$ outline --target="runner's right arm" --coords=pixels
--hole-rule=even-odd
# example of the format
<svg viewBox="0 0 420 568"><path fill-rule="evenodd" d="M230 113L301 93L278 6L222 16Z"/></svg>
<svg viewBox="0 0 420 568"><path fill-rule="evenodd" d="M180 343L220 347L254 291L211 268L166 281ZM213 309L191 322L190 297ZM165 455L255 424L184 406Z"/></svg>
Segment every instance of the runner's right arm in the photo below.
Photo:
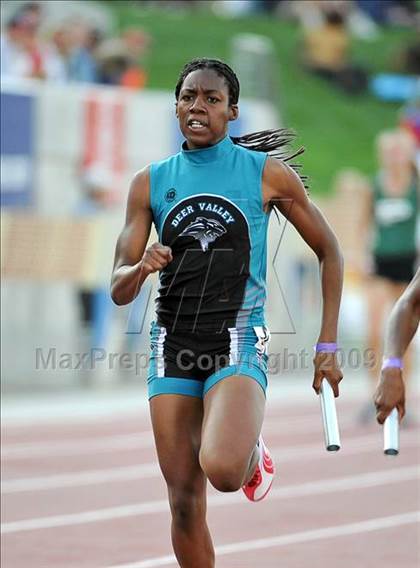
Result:
<svg viewBox="0 0 420 568"><path fill-rule="evenodd" d="M385 338L384 359L395 358L401 359L418 328L420 317L420 268L413 279L393 308L386 327ZM393 408L397 407L401 420L405 412L405 390L401 368L391 366L383 369L375 395L375 401L378 422L382 424Z"/></svg>
<svg viewBox="0 0 420 568"><path fill-rule="evenodd" d="M124 305L129 303L137 296L143 283L149 274L163 269L172 259L171 249L157 242L146 249L146 245L149 238L153 218L150 203L149 167L140 171L134 178L131 184L128 198L125 225L118 239L116 247L113 271L111 281L111 296L116 305Z"/></svg>

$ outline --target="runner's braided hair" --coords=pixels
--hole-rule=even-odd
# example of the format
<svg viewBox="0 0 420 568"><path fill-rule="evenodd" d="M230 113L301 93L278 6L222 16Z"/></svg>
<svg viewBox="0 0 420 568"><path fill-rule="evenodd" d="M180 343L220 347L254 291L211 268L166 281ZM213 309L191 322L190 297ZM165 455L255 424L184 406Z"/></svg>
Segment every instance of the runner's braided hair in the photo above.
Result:
<svg viewBox="0 0 420 568"><path fill-rule="evenodd" d="M271 156L285 162L298 174L307 190L307 176L301 174L301 165L289 162L304 152L304 148L300 147L297 151L290 151L290 145L296 136L292 130L287 128L281 128L261 131L256 132L237 137L231 137L233 143L250 150L270 153ZM217 59L201 58L196 58L185 64L179 76L175 89L175 96L177 101L178 99L182 85L186 77L192 72L201 69L210 69L216 72L220 76L224 78L227 84L229 92L229 104L234 105L238 104L240 89L240 83L235 73L231 67L222 61Z"/></svg>

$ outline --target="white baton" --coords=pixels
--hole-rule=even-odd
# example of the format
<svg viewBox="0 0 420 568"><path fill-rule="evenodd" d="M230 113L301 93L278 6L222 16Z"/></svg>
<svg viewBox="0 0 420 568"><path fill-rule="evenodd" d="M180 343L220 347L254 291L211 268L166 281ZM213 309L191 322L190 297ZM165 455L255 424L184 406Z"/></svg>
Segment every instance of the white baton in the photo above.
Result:
<svg viewBox="0 0 420 568"><path fill-rule="evenodd" d="M384 442L384 454L396 456L399 452L399 421L398 412L396 408L394 408L385 420L383 428Z"/></svg>
<svg viewBox="0 0 420 568"><path fill-rule="evenodd" d="M320 391L320 399L324 430L326 450L332 452L338 451L341 448L340 439L336 409L334 394L331 386L327 380L323 378Z"/></svg>

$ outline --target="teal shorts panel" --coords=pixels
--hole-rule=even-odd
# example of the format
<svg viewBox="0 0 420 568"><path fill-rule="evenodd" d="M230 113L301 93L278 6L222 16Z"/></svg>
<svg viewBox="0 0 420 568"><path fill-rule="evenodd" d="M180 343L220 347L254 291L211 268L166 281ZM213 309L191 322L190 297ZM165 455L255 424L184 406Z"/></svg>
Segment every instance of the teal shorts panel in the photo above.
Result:
<svg viewBox="0 0 420 568"><path fill-rule="evenodd" d="M219 334L186 334L174 333L153 322L151 328L151 356L147 383L149 399L162 394L176 394L202 398L216 384L223 379L236 375L243 375L254 379L261 387L265 394L267 386L267 370L268 365L267 346L269 339L269 330L264 326L241 328L230 328ZM187 359L182 359L187 352Z"/></svg>
<svg viewBox="0 0 420 568"><path fill-rule="evenodd" d="M265 396L268 382L266 371L255 364L247 364L244 363L236 365L230 365L219 370L213 374L205 381L204 385L203 396L216 384L223 379L236 375L244 375L252 378L260 385Z"/></svg>
<svg viewBox="0 0 420 568"><path fill-rule="evenodd" d="M203 397L204 382L195 380L173 377L153 377L148 380L148 396L149 400L155 396L163 394L177 394L201 398Z"/></svg>

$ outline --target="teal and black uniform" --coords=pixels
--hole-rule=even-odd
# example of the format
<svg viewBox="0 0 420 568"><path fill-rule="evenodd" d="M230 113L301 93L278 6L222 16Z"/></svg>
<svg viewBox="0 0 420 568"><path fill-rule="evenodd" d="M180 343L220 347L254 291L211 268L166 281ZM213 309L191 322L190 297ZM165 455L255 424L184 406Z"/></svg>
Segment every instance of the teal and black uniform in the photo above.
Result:
<svg viewBox="0 0 420 568"><path fill-rule="evenodd" d="M156 306L156 321L152 323L151 335L152 351L148 381L150 397L164 393L175 393L201 397L218 381L228 376L242 374L254 378L265 391L267 384L267 348L269 333L265 325L264 307L266 298L266 246L269 215L263 210L262 189L262 174L267 154L248 150L236 144L227 136L214 146L195 150L182 149L180 153L150 166L150 198L154 221L161 243L171 247L173 259L160 274L160 283Z"/></svg>
<svg viewBox="0 0 420 568"><path fill-rule="evenodd" d="M416 226L418 214L418 180L415 175L405 194L400 196L390 196L384 192L380 174L375 178L373 189L373 210L374 220L373 253L375 265L375 274L394 282L408 282L414 277L414 267L417 256L416 245Z"/></svg>

